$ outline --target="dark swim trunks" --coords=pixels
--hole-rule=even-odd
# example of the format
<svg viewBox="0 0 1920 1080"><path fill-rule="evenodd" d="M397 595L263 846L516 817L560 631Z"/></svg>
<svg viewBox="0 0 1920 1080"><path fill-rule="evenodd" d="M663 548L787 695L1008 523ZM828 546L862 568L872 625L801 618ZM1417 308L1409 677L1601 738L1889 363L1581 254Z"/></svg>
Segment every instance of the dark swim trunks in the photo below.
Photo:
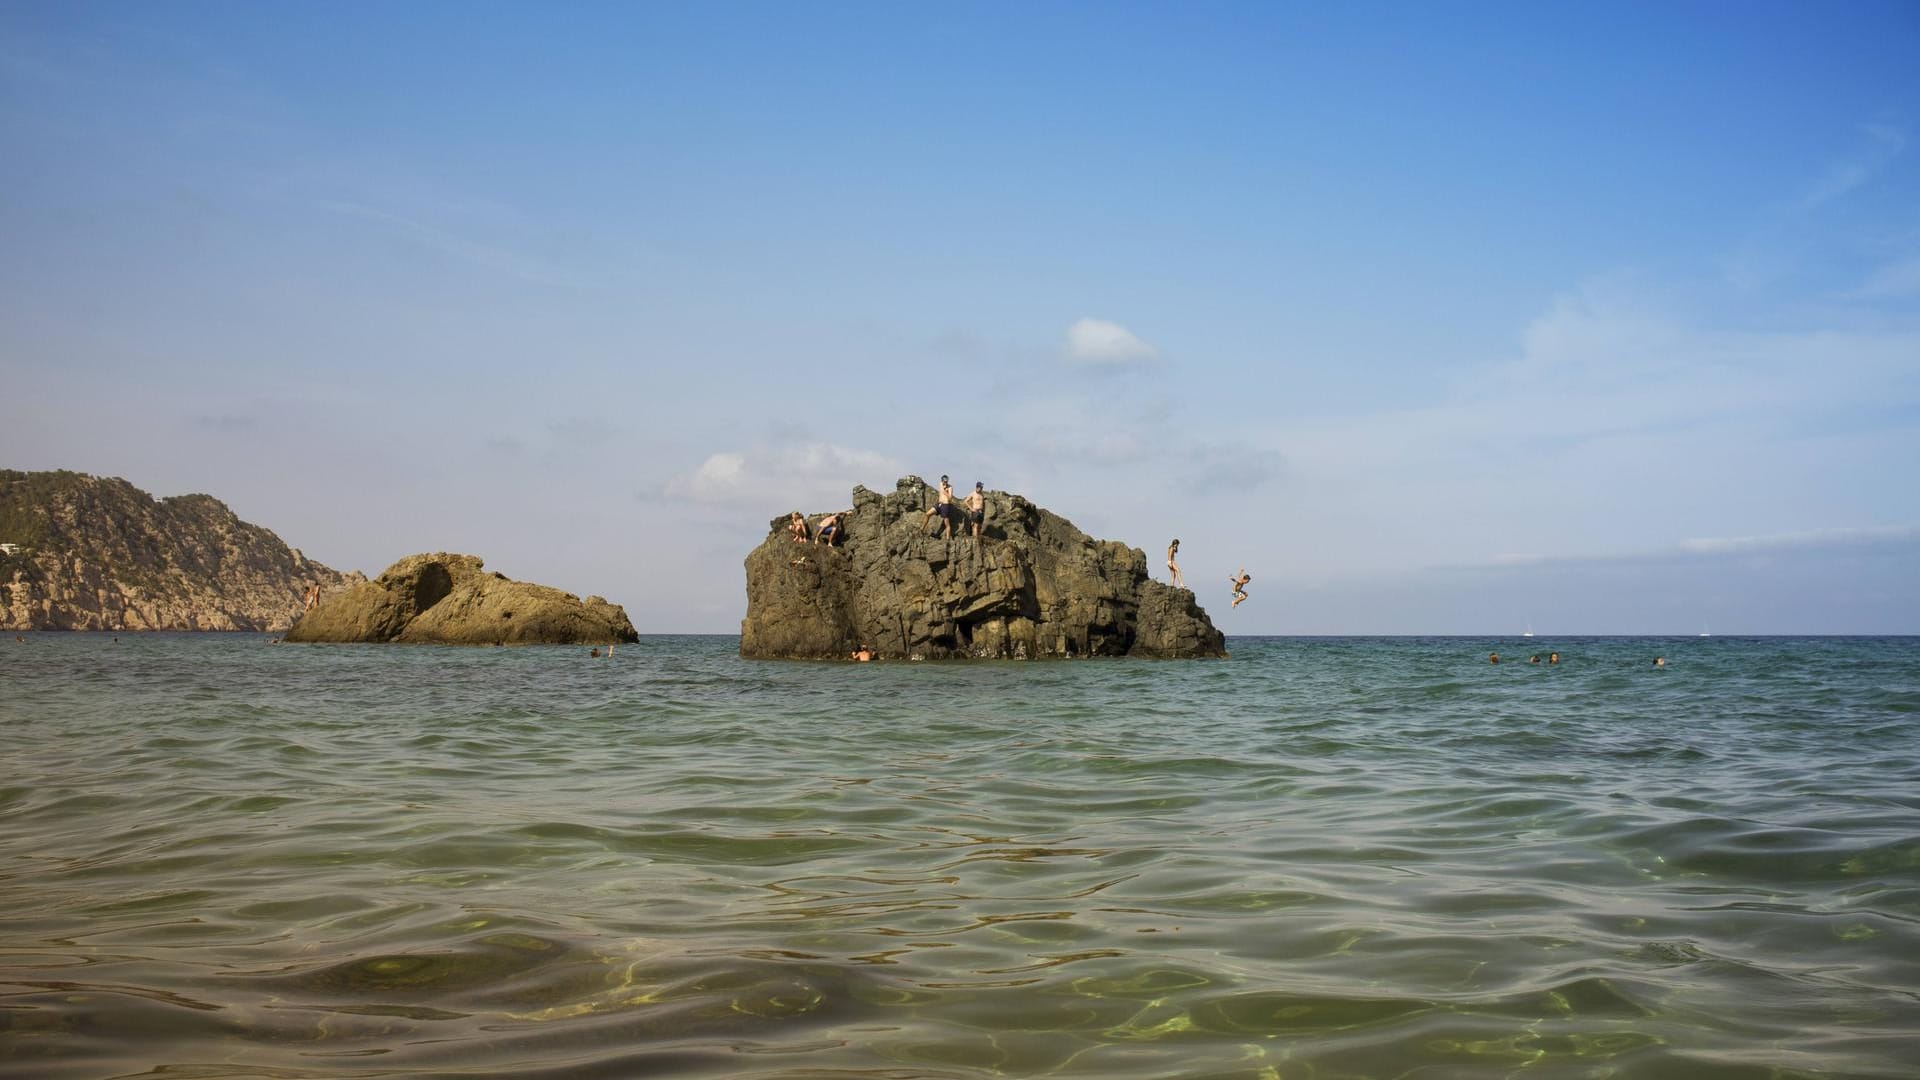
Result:
<svg viewBox="0 0 1920 1080"><path fill-rule="evenodd" d="M955 509L953 504L949 503L938 503L935 508L938 515L943 518L952 518Z"/></svg>
<svg viewBox="0 0 1920 1080"><path fill-rule="evenodd" d="M974 524L979 524L983 522L984 512L980 510L975 510L970 512L970 521Z"/></svg>

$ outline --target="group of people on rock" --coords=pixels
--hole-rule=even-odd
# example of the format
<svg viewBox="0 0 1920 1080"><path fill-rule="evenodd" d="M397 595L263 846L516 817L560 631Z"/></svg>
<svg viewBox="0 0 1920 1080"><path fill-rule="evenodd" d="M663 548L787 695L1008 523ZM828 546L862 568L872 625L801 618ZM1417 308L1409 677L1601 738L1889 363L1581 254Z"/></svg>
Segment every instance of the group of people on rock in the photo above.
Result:
<svg viewBox="0 0 1920 1080"><path fill-rule="evenodd" d="M794 541L803 543L824 544L831 547L843 538L844 530L842 519L853 512L851 508L822 515L816 531L811 530L804 516L798 510L791 513L788 525L789 534Z"/></svg>
<svg viewBox="0 0 1920 1080"><path fill-rule="evenodd" d="M1180 540L1176 537L1171 540L1166 553L1166 563L1172 585L1177 588L1186 588L1185 582L1177 562ZM1252 580L1243 565L1235 575L1228 578L1233 599L1232 607L1236 607L1248 598L1244 587Z"/></svg>
<svg viewBox="0 0 1920 1080"><path fill-rule="evenodd" d="M979 540L982 532L986 499L983 482L977 482L962 504L956 504L950 477L942 474L936 500L923 515L922 527L923 531L935 516L942 518L943 538L951 538L956 518L971 527L973 539ZM798 510L791 512L787 527L791 539L801 543L824 544L831 547L844 538L844 518L853 512L851 508L823 515L815 528L810 526L805 516Z"/></svg>
<svg viewBox="0 0 1920 1080"><path fill-rule="evenodd" d="M944 540L952 537L956 520L971 528L972 537L977 541L982 534L986 500L983 483L977 481L962 503L956 503L954 490L949 476L942 474L934 501L924 512L921 527L925 531L935 517L941 518L941 535ZM810 527L805 516L798 510L791 512L788 524L789 535L794 542L833 545L844 537L843 518L853 512L849 509L822 515L816 531ZM1171 584L1178 589L1187 587L1177 562L1180 540L1174 537L1167 549L1166 562ZM1246 587L1252 579L1243 566L1228 580L1231 588L1232 606L1236 607L1248 598Z"/></svg>
<svg viewBox="0 0 1920 1080"><path fill-rule="evenodd" d="M935 503L929 507L923 516L922 529L924 530L935 515L942 519L942 539L952 538L954 520L961 510L954 504L954 493L949 477L942 474ZM973 538L977 541L980 537L984 520L985 498L983 483L977 481L965 501L965 521L971 525Z"/></svg>

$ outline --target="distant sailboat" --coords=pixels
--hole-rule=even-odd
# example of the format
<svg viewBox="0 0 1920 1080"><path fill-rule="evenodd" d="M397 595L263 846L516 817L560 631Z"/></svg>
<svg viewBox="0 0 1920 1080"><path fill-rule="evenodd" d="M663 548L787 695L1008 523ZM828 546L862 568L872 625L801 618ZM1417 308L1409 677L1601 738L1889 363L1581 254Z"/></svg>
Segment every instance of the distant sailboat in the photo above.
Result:
<svg viewBox="0 0 1920 1080"><path fill-rule="evenodd" d="M1525 638L1531 638L1535 636L1529 619L1522 636Z"/></svg>
<svg viewBox="0 0 1920 1080"><path fill-rule="evenodd" d="M1697 637L1706 638L1712 636L1704 623L1703 626L1703 630Z"/></svg>

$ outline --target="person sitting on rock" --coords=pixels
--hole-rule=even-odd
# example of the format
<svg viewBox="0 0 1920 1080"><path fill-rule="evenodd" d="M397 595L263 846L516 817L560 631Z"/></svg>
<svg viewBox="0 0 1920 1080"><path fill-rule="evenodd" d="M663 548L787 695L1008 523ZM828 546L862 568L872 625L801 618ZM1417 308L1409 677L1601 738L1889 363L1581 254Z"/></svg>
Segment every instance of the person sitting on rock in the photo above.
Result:
<svg viewBox="0 0 1920 1080"><path fill-rule="evenodd" d="M953 501L953 492L949 477L942 474L936 503L928 509L923 517L923 530L934 515L938 514L943 519L943 539L950 539L952 530L953 519L956 511Z"/></svg>
<svg viewBox="0 0 1920 1080"><path fill-rule="evenodd" d="M1166 561L1170 577L1170 583L1177 588L1184 587L1183 577L1176 561L1180 540L1176 537L1171 542L1167 550Z"/></svg>
<svg viewBox="0 0 1920 1080"><path fill-rule="evenodd" d="M1251 579L1242 566L1236 576L1229 579L1233 589L1232 593L1233 599L1232 607L1236 607L1247 598L1245 587Z"/></svg>
<svg viewBox="0 0 1920 1080"><path fill-rule="evenodd" d="M851 513L851 509L824 515L820 521L816 541L832 547L835 541L843 537L843 532L840 522L842 517Z"/></svg>
<svg viewBox="0 0 1920 1080"><path fill-rule="evenodd" d="M965 504L971 524L973 537L977 541L981 534L984 518L985 497L982 483L977 481Z"/></svg>
<svg viewBox="0 0 1920 1080"><path fill-rule="evenodd" d="M793 540L797 542L809 542L809 532L804 516L797 510L791 513L789 523L789 532Z"/></svg>

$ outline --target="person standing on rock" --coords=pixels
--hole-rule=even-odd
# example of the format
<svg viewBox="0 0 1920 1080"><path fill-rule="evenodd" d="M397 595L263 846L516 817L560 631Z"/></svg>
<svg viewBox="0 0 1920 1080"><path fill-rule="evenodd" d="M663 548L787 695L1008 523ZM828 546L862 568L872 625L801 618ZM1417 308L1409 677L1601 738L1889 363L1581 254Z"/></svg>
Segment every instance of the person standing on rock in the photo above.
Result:
<svg viewBox="0 0 1920 1080"><path fill-rule="evenodd" d="M974 488L967 499L966 504L969 519L971 523L973 538L977 541L981 534L984 518L984 510L985 500L982 482L976 481Z"/></svg>
<svg viewBox="0 0 1920 1080"><path fill-rule="evenodd" d="M923 531L933 515L937 514L943 519L943 539L950 539L954 515L956 511L953 501L953 492L949 477L942 474L936 503L926 511L923 521Z"/></svg>
<svg viewBox="0 0 1920 1080"><path fill-rule="evenodd" d="M1167 550L1166 560L1170 578L1170 583L1177 588L1185 588L1183 577L1176 561L1180 540L1176 537L1171 542Z"/></svg>

